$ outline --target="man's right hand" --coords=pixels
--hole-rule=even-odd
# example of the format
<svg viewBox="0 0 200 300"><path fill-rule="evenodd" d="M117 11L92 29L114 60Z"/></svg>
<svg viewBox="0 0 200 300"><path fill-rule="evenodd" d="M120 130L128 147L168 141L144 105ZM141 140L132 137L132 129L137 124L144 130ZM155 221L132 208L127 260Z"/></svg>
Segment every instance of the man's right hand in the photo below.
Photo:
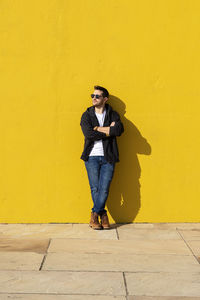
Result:
<svg viewBox="0 0 200 300"><path fill-rule="evenodd" d="M110 125L110 127L115 125L115 124L114 120Z"/></svg>

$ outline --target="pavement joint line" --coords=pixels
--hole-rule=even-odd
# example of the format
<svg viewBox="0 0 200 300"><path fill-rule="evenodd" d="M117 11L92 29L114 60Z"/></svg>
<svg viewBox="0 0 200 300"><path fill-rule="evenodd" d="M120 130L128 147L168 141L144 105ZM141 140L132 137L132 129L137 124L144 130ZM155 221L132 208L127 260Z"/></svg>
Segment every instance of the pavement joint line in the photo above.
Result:
<svg viewBox="0 0 200 300"><path fill-rule="evenodd" d="M122 272L124 283L126 295L126 300L128 300L128 291L127 284L125 276L125 272Z"/></svg>
<svg viewBox="0 0 200 300"><path fill-rule="evenodd" d="M62 253L69 254L73 254L74 256L82 254L88 254L107 255L120 255L120 253L114 253L116 254L111 253L107 253L103 252L104 253L98 252L79 252L75 253L71 251L55 251L57 252L52 251L47 253L46 253L43 255L50 254L58 254ZM142 253L128 253L125 255L132 256L167 256L178 256L182 257L189 256L189 257L193 255L189 254L170 254L166 253L166 254L146 253L140 254ZM9 253L37 253L34 251L18 251L6 250L4 251L0 251L0 253L4 252ZM42 255L44 253L38 253Z"/></svg>
<svg viewBox="0 0 200 300"><path fill-rule="evenodd" d="M48 253L48 249L50 245L51 241L51 237L49 240L49 241L46 251L46 252L43 258L40 266L39 271L41 271L44 263L46 259L46 257Z"/></svg>
<svg viewBox="0 0 200 300"><path fill-rule="evenodd" d="M115 238L103 239L102 237L101 239L95 238L90 239L92 238L82 238L84 237L80 238L76 238L68 237L58 238L60 237L56 238L53 237L53 238L50 239L57 239L64 240L62 239L70 240L68 239L75 240L88 240L86 241L91 240L91 241L95 240L99 240L97 241L101 240L102 242L102 240L106 241L111 240L118 240Z"/></svg>
<svg viewBox="0 0 200 300"><path fill-rule="evenodd" d="M54 295L58 296L63 295L68 295L72 296L76 295L83 296L104 296L117 297L115 296L120 297L118 296L124 297L124 295L119 294L119 295L103 294L86 294L80 293L82 294L76 293L56 293L58 292L53 293L49 293L33 292L0 292L0 295L16 295L14 294L19 295Z"/></svg>
<svg viewBox="0 0 200 300"><path fill-rule="evenodd" d="M46 258L47 254L45 254L43 258L40 266L39 271L41 271Z"/></svg>
<svg viewBox="0 0 200 300"><path fill-rule="evenodd" d="M49 242L46 250L46 255L48 253L49 247L51 243L52 239L53 238L49 238Z"/></svg>
<svg viewBox="0 0 200 300"><path fill-rule="evenodd" d="M119 273L119 274L123 272L124 273L151 273L149 274L156 273L182 273L184 272L182 271L169 272L157 271L154 272L150 271L115 271L104 271L84 270L68 270L70 269L62 270L56 270L42 269L39 273L44 272L62 272L79 273ZM7 269L3 269L5 270L0 270L0 272L20 272L34 272L38 273L38 272L38 270L25 270ZM198 272L192 272L186 271L184 273L200 273Z"/></svg>
<svg viewBox="0 0 200 300"><path fill-rule="evenodd" d="M52 238L49 238L49 242L47 247L47 251L45 252L48 252L49 247L52 240Z"/></svg>
<svg viewBox="0 0 200 300"><path fill-rule="evenodd" d="M57 251L55 252L51 251L53 252L48 252L48 254L58 254L62 253L69 254L73 254L74 256L82 254L88 254L107 255L120 255L120 253L115 253L97 252L77 252L75 253L71 251ZM138 253L128 253L125 255L130 256L163 256L176 256L183 257L187 256L189 257L193 255L191 254L171 254L165 253L167 254L151 253L142 253L144 254ZM15 252L13 251L4 251L5 252ZM20 251L15 251L17 252L22 252ZM0 253L3 252L1 250ZM24 250L23 253L25 253ZM29 252L28 250L27 252Z"/></svg>
<svg viewBox="0 0 200 300"><path fill-rule="evenodd" d="M193 272L187 271L166 271L165 272L161 271L125 271L127 270L121 271L123 270L115 271L116 270L110 271L104 271L84 270L68 270L70 269L62 270L55 270L43 269L39 272L37 271L39 270L31 270L33 269L28 270L24 270L8 269L3 269L5 270L0 270L0 272L34 272L39 273L44 272L57 272L76 273L117 273L121 274L122 273L135 274L139 273L140 274L163 274L168 273L172 274L176 273L190 273L199 274L199 272L197 271Z"/></svg>
<svg viewBox="0 0 200 300"><path fill-rule="evenodd" d="M42 269L39 273L44 272L64 272L81 273L89 273L87 272L94 273L122 273L121 269L120 271L99 271L83 270L68 270L70 269L62 270L56 270ZM34 270L30 269L30 270L25 269L25 270L8 269L7 269L3 269L5 270L0 270L0 272L14 272L12 271L19 272L33 272L38 273L38 272L38 270ZM130 272L133 273L139 273L137 272ZM143 273L147 273L149 272L145 272Z"/></svg>
<svg viewBox="0 0 200 300"><path fill-rule="evenodd" d="M119 235L117 227L114 229L116 230L117 240L119 240Z"/></svg>
<svg viewBox="0 0 200 300"><path fill-rule="evenodd" d="M187 271L148 271L125 271L127 270L121 271L123 270L115 271L116 270L110 271L105 271L83 270L67 270L69 269L63 270L55 270L43 269L38 273L45 272L57 272L76 273L119 273L119 274L123 272L123 273L132 274L138 274L136 273L143 274L164 274L168 273L172 274L176 273L188 273L199 274L199 272L197 271L191 271L193 272ZM30 269L30 270L25 269L25 270L7 269L1 269L0 272L37 272L37 274L39 270L34 270Z"/></svg>
<svg viewBox="0 0 200 300"><path fill-rule="evenodd" d="M183 236L182 235L179 231L180 230L177 230L179 235L180 235L182 239L188 248L191 252L195 259L197 260L198 264L200 264L200 262L194 253L192 249L187 243Z"/></svg>

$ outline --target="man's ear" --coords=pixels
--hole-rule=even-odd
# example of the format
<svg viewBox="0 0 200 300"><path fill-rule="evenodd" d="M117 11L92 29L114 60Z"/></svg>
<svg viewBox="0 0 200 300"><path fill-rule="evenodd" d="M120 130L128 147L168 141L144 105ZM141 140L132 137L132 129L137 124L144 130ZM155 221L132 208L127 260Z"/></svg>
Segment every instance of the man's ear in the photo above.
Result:
<svg viewBox="0 0 200 300"><path fill-rule="evenodd" d="M108 97L104 97L104 102L105 104L108 100Z"/></svg>

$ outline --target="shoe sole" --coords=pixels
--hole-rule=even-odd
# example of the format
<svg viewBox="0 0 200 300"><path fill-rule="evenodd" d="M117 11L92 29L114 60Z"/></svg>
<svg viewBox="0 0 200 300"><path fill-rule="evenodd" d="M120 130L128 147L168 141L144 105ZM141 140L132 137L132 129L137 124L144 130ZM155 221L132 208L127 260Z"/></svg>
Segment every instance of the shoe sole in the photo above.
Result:
<svg viewBox="0 0 200 300"><path fill-rule="evenodd" d="M101 224L101 226L104 228L102 229L108 230L106 229L111 229L111 226L105 227Z"/></svg>
<svg viewBox="0 0 200 300"><path fill-rule="evenodd" d="M102 230L104 228L100 227L102 228L95 228L90 225L88 226L95 230Z"/></svg>

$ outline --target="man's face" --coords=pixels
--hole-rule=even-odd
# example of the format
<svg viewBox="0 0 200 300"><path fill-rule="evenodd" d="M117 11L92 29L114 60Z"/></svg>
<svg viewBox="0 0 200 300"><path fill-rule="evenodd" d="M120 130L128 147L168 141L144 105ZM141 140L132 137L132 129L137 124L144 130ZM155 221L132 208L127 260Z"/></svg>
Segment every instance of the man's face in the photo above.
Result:
<svg viewBox="0 0 200 300"><path fill-rule="evenodd" d="M93 106L98 107L102 107L108 99L107 97L103 97L103 92L99 90L94 90L93 94L98 95L99 95L99 99L96 98L96 96L93 98L92 99Z"/></svg>

